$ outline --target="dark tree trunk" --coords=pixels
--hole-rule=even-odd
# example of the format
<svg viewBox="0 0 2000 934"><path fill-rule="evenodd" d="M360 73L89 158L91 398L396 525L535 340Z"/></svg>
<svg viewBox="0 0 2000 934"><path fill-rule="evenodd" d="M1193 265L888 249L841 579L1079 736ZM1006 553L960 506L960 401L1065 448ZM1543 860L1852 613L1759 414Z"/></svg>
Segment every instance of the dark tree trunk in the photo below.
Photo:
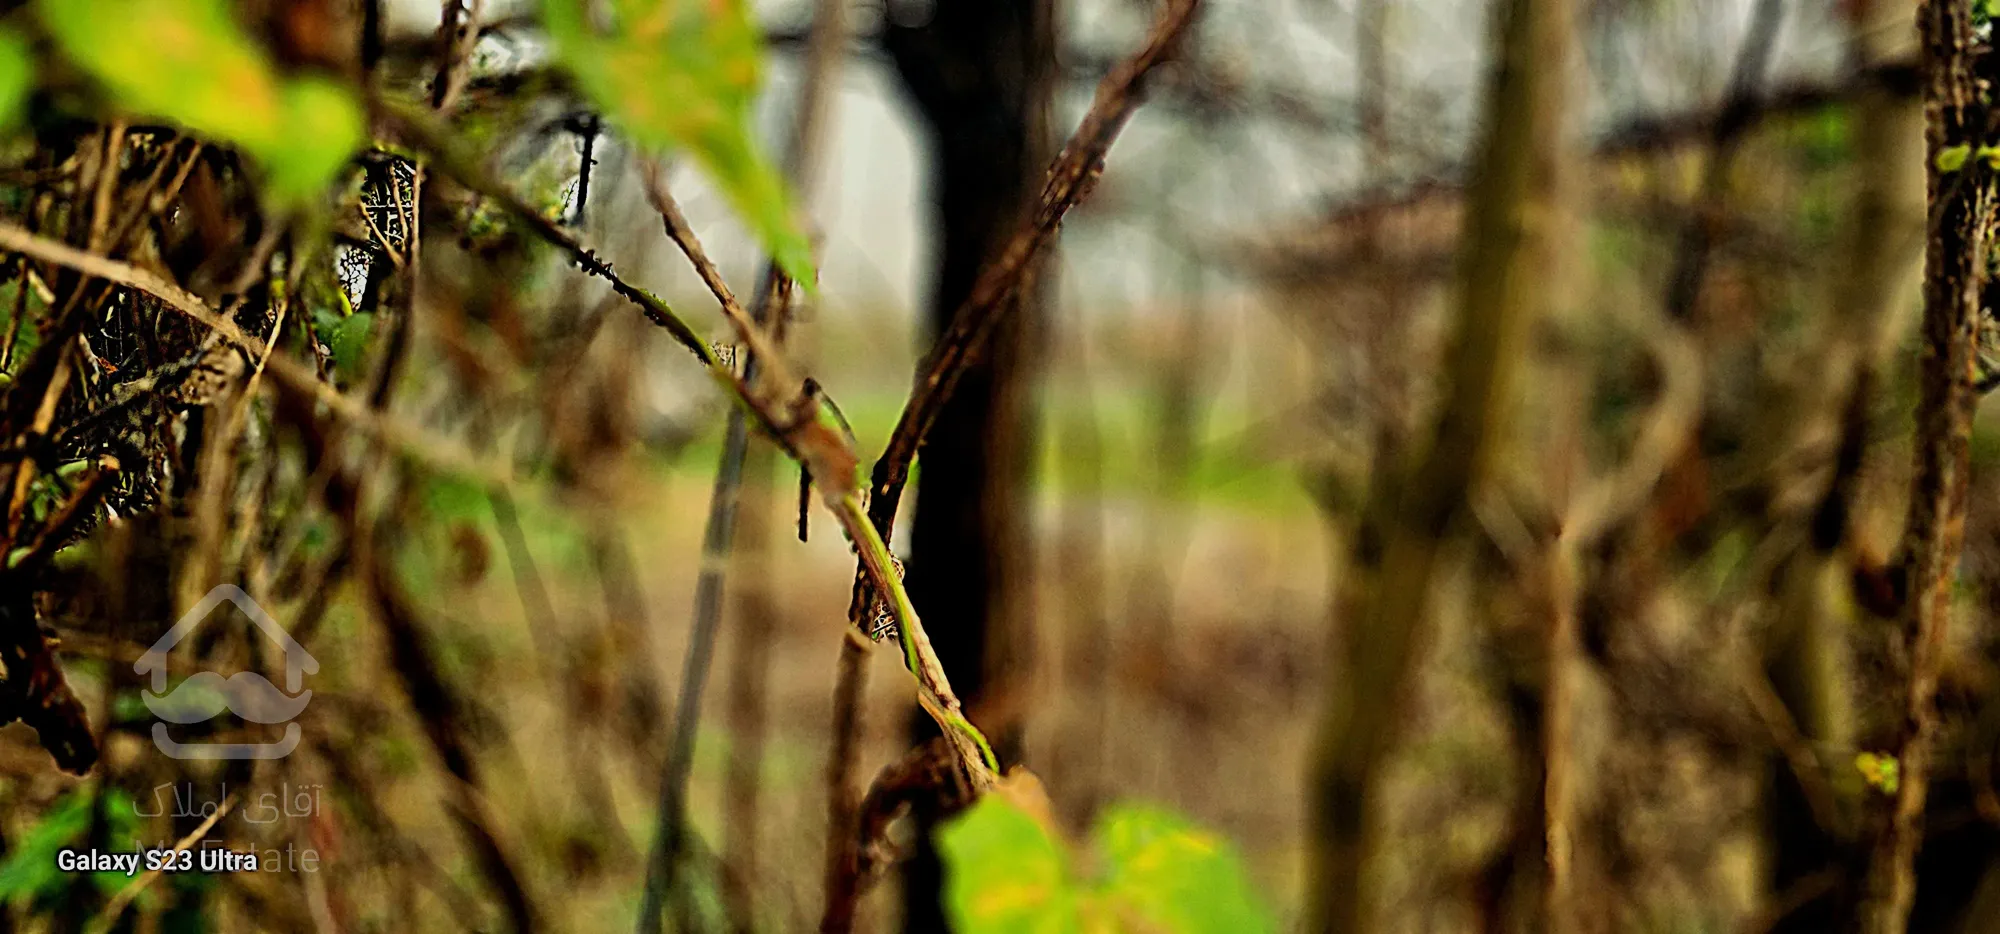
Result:
<svg viewBox="0 0 2000 934"><path fill-rule="evenodd" d="M1007 605L1027 569L1024 496L1030 462L1032 337L1039 331L1039 290L1030 285L1019 293L1023 306L1007 317L939 417L923 450L909 573L910 593L947 672L1004 761L1017 757L1020 731L997 696L1027 655L1025 616ZM931 332L941 331L969 292L981 268L1001 250L1036 197L1049 150L1048 114L1054 53L1049 0L995 0L983 3L938 3L923 24L899 24L893 8L883 40L929 135L938 256L929 305ZM938 895L941 868L928 844L930 815L918 814L924 842L905 871L906 931L945 931ZM919 715L912 730L920 743L936 733L933 724Z"/></svg>

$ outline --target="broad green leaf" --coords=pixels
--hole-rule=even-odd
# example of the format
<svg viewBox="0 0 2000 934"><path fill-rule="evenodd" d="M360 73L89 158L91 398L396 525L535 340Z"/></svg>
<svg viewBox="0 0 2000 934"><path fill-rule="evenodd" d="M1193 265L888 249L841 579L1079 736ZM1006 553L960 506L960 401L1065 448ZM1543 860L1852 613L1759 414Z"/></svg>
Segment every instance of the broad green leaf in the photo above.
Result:
<svg viewBox="0 0 2000 934"><path fill-rule="evenodd" d="M988 795L938 831L938 846L948 868L944 895L953 930L966 934L1011 934L1015 932L1040 932L1044 934L1073 934L1083 931L1076 888L1060 843L1034 818L999 795Z"/></svg>
<svg viewBox="0 0 2000 934"><path fill-rule="evenodd" d="M240 147L265 165L272 195L292 202L318 191L362 141L364 125L359 106L348 92L322 79L284 80L263 50L242 31L225 0L39 0L38 9L49 32L72 60L106 87L121 106L140 114L168 119L196 133Z"/></svg>
<svg viewBox="0 0 2000 934"><path fill-rule="evenodd" d="M1157 929L1178 934L1253 934L1278 930L1274 919L1257 899L1238 855L1226 839L1198 828L1170 812L1141 805L1116 805L1100 820L1096 835L1097 851L1105 864L1105 895Z"/></svg>
<svg viewBox="0 0 2000 934"><path fill-rule="evenodd" d="M223 0L43 0L38 6L45 25L70 58L100 81L123 104L141 112L168 117L197 132L237 142L251 149L272 147L283 133L280 90L274 71L255 45L240 31Z"/></svg>
<svg viewBox="0 0 2000 934"><path fill-rule="evenodd" d="M0 127L11 125L15 120L33 85L33 61L27 41L11 30L0 29Z"/></svg>
<svg viewBox="0 0 2000 934"><path fill-rule="evenodd" d="M938 832L939 847L946 864L945 900L956 930L973 933L1025 931L1073 934L1255 934L1277 931L1275 918L1256 896L1238 855L1227 841L1159 808L1128 804L1113 807L1099 823L1093 843L1099 873L1086 876L1076 872L1033 795L1002 786Z"/></svg>
<svg viewBox="0 0 2000 934"><path fill-rule="evenodd" d="M304 199L324 189L365 141L365 120L348 90L326 79L307 77L286 83L282 90L285 132L268 150L260 153L269 172L268 184L278 199L289 201Z"/></svg>
<svg viewBox="0 0 2000 934"><path fill-rule="evenodd" d="M559 55L585 92L635 141L651 149L686 149L716 182L785 272L810 291L814 285L810 246L793 218L785 185L774 166L758 152L751 126L752 109L760 81L762 42L746 0L613 0L603 5L609 15L595 22L588 0L544 0L544 22Z"/></svg>

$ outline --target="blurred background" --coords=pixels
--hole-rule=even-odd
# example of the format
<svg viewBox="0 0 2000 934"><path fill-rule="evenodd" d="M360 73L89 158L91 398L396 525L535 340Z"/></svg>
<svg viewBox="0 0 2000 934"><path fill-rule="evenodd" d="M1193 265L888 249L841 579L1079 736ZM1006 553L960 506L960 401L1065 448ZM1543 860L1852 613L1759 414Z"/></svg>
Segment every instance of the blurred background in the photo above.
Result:
<svg viewBox="0 0 2000 934"><path fill-rule="evenodd" d="M970 720L1046 787L1056 825L1078 841L1114 801L1156 802L1229 840L1281 929L1368 931L1829 931L1861 895L1870 813L1895 791L1896 617L1908 587L1895 568L1910 486L1927 164L1913 3L1896 0L1206 0L1112 149L1092 197L1068 215L931 432L889 544ZM57 846L180 840L226 799L220 834L239 848L316 855L316 869L154 881L113 930L615 930L649 913L648 864L672 930L946 930L930 833L950 796L910 794L908 818L857 831L841 811L930 735L891 638L844 667L855 554L765 434L731 425L732 400L674 341L455 169L386 144L356 157L343 211L314 234L249 193L242 174L167 127L110 118L36 39L46 78L7 162L7 220L158 270L211 303L288 279L292 318L236 303L236 321L394 421L346 423L290 386L206 399L163 395L105 441L95 403L47 403L66 447L15 499L50 526L85 485L56 467L116 451L129 462L37 578L7 577L48 631L101 754L82 777L50 766L51 729L0 729L0 930L86 930L127 882L55 874ZM1145 0L800 0L752 5L766 79L749 113L816 250L818 287L772 304L766 241L707 162L670 153L657 170L736 297L776 312L788 354L850 423L864 470L888 440L928 347L1037 202L1048 162L1167 8ZM709 289L661 227L649 156L557 61L535 4L408 0L262 0L225 5L286 73L322 72L431 106L484 172L721 346L735 340ZM1994 426L1981 418L1970 437L1970 486L1911 931L2000 930L1993 598L2000 581ZM270 762L179 761L158 754L132 663L215 583L237 583L317 659L297 751ZM131 375L207 346L158 336L170 313L129 289L93 291L9 263L8 430L24 438L42 395L29 360L78 359L85 399L132 398ZM171 178L184 201L128 241L81 236L61 218ZM173 672L283 669L242 617L191 643ZM77 356L36 355L73 287L91 317ZM1476 184L1505 176L1512 120L1541 160L1516 202ZM1507 266L1534 316L1479 302L1481 255ZM1463 355L1486 314L1513 375L1482 384ZM1434 530L1401 511L1455 466L1469 472ZM1499 25L1533 8L1561 25L1510 53ZM1450 433L1466 393L1491 430L1464 449ZM859 891L852 919L832 919L829 890ZM1526 259L1508 249L1504 217L1525 217ZM6 14L33 38L39 3ZM1380 609L1418 591L1412 617Z"/></svg>

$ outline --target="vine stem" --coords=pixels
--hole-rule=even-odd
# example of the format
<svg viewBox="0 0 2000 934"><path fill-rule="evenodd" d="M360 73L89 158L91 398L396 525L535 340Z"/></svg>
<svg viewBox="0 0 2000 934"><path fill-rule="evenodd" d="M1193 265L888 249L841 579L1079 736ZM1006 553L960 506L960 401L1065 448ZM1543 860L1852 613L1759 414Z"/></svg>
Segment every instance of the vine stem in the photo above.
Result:
<svg viewBox="0 0 2000 934"><path fill-rule="evenodd" d="M561 249L587 272L604 280L697 356L709 372L806 471L856 549L872 556L866 563L874 589L890 596L906 643L906 656L920 685L919 701L951 737L962 768L978 791L993 781L990 746L967 721L887 557L887 550L859 505L858 456L839 430L824 423L822 409L806 392L804 382L763 325L756 323L725 286L656 172L646 172L647 194L668 229L717 299L737 338L759 362L760 373L753 383L740 377L659 297L622 279L605 262L570 233L539 213L483 168L434 119L379 99L376 109L399 129L408 143L425 152L448 175L507 210L530 232Z"/></svg>
<svg viewBox="0 0 2000 934"><path fill-rule="evenodd" d="M833 509L849 539L853 543L871 578L887 593L906 667L919 685L919 699L929 715L947 730L976 790L984 791L998 775L999 763L987 739L960 711L958 701L950 694L948 682L900 577L895 573L886 544L868 517L857 489L844 495ZM985 768L983 772L970 767L976 761ZM850 627L850 637L860 638ZM968 742L974 749L963 748Z"/></svg>

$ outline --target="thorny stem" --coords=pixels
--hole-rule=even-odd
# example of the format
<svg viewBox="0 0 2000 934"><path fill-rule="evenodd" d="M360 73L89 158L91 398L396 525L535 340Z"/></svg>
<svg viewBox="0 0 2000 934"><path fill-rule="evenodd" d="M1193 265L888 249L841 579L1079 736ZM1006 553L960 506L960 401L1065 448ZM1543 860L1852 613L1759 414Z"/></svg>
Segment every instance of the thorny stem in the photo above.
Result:
<svg viewBox="0 0 2000 934"><path fill-rule="evenodd" d="M809 382L796 374L768 333L743 310L708 257L656 171L649 173L646 186L649 199L660 214L669 237L677 243L717 299L725 315L764 372L753 383L721 365L712 369L728 375L728 384L795 459L799 460L862 559L877 593L888 595L901 638L907 668L918 684L920 703L940 727L970 742L953 741L961 763L976 788L990 783L996 765L989 743L959 712L959 705L889 557L888 549L862 506L855 471L857 460L845 429L813 396ZM790 394L776 405L758 394L763 387Z"/></svg>
<svg viewBox="0 0 2000 934"><path fill-rule="evenodd" d="M917 680L923 706L940 725L950 727L975 746L986 769L997 774L1000 765L984 735L960 713L956 699L933 692L925 676L927 667L939 666L903 582L894 572L888 548L872 523L868 520L858 492L849 491L833 510L872 578L885 583L890 607L896 618L898 636L908 670ZM991 776L975 776L976 785ZM940 666L936 675L943 677Z"/></svg>

